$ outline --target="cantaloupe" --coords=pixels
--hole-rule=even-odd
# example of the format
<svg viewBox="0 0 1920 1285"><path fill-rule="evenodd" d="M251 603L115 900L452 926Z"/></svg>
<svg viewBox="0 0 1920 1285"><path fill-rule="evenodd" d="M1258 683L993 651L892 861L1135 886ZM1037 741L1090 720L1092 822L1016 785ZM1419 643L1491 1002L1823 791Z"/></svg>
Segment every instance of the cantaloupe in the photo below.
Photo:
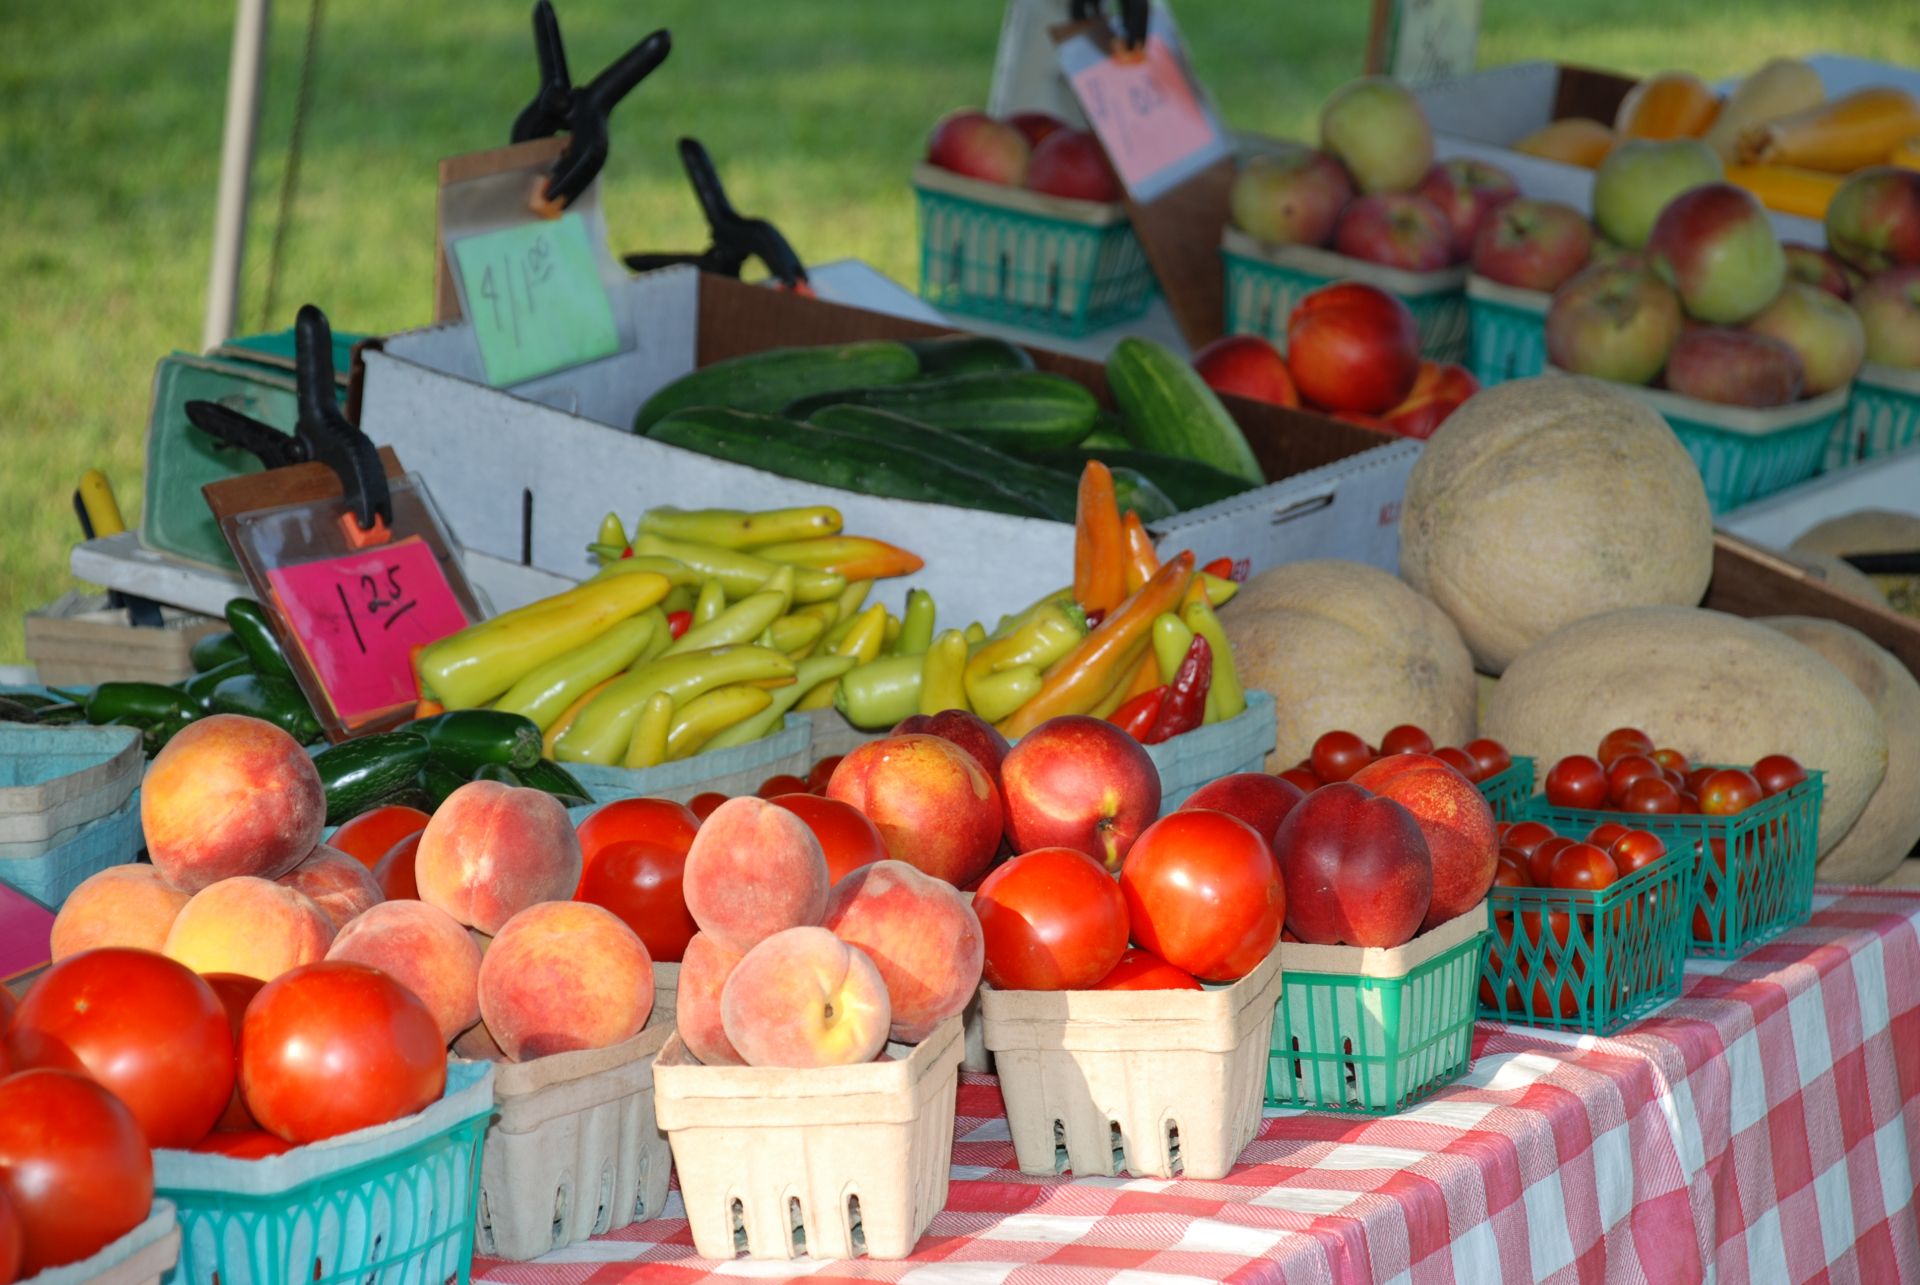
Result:
<svg viewBox="0 0 1920 1285"><path fill-rule="evenodd" d="M1603 382L1557 374L1503 383L1478 393L1454 412L1434 435L1411 475L1401 515L1401 575L1452 617L1481 670L1496 674L1535 641L1582 617L1625 607L1698 603L1713 569L1712 520L1700 474L1660 414Z"/></svg>
<svg viewBox="0 0 1920 1285"><path fill-rule="evenodd" d="M1878 710L1844 673L1805 645L1754 621L1704 609L1651 607L1617 610L1568 625L1530 648L1507 668L1488 703L1483 731L1517 754L1533 755L1540 771L1567 754L1591 754L1608 730L1631 725L1698 762L1750 764L1769 753L1786 753L1826 773L1819 842L1821 853L1831 850L1857 821L1887 773L1888 745Z"/></svg>
<svg viewBox="0 0 1920 1285"><path fill-rule="evenodd" d="M1872 604L1883 606L1887 604L1886 596L1874 579L1839 557L1824 553L1800 550L1781 552L1782 558L1809 571L1830 588L1852 595Z"/></svg>
<svg viewBox="0 0 1920 1285"><path fill-rule="evenodd" d="M1893 510L1867 509L1845 514L1821 523L1798 536L1789 547L1795 551L1821 553L1841 557L1850 554L1920 550L1920 515ZM1875 575L1870 577L1880 588L1890 606L1906 614L1920 616L1920 576L1896 575Z"/></svg>
<svg viewBox="0 0 1920 1285"><path fill-rule="evenodd" d="M1846 884L1875 884L1896 871L1920 838L1920 684L1896 657L1856 630L1832 620L1809 617L1764 617L1761 622L1814 650L1845 674L1878 711L1887 743L1887 774L1856 822L1820 861L1816 873L1822 881Z"/></svg>
<svg viewBox="0 0 1920 1285"><path fill-rule="evenodd" d="M1278 727L1268 769L1283 770L1306 756L1317 737L1333 729L1347 729L1374 743L1393 726L1409 722L1423 727L1439 745L1460 744L1471 737L1475 723L1476 680L1468 652L1452 622L1433 604L1391 574L1369 565L1335 560L1312 560L1278 566L1253 578L1221 612L1241 682L1275 696Z"/></svg>

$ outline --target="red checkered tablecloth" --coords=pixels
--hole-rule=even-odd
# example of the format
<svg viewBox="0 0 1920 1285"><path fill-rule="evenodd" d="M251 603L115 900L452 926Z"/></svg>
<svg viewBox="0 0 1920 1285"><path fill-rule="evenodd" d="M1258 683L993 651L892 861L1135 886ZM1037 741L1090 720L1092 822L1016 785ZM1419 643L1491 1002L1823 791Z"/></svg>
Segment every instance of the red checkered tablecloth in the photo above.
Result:
<svg viewBox="0 0 1920 1285"><path fill-rule="evenodd" d="M1080 1282L1149 1285L1210 1281L1454 1283L1635 1281L1744 1283L1920 1281L1914 1158L1920 1147L1920 893L1821 889L1810 922L1735 961L1691 961L1683 998L1610 1040L1548 1034L1482 1022L1470 1073L1422 1104L1389 1119L1273 1111L1231 1175L1219 1181L1040 1178L1019 1174L994 1078L964 1074L960 1083L950 1198L908 1261L713 1262L696 1258L674 1194L666 1216L522 1265L477 1259L476 1281L544 1285L738 1278L980 1283Z"/></svg>

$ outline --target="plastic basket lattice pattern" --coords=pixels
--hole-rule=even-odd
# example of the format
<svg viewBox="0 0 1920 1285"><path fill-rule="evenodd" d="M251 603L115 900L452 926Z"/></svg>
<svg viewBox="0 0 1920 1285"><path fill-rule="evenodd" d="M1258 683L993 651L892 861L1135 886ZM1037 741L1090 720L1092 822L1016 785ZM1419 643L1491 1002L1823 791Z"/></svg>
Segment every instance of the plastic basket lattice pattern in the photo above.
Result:
<svg viewBox="0 0 1920 1285"><path fill-rule="evenodd" d="M1511 822L1520 820L1527 801L1532 794L1535 768L1533 758L1516 755L1508 768L1480 782L1478 789L1487 802L1496 822Z"/></svg>
<svg viewBox="0 0 1920 1285"><path fill-rule="evenodd" d="M1483 387L1542 374L1547 365L1544 310L1521 306L1505 297L1494 297L1476 278L1469 281L1468 308L1470 323L1470 370Z"/></svg>
<svg viewBox="0 0 1920 1285"><path fill-rule="evenodd" d="M1920 371L1904 370L1869 364L1856 378L1847 412L1846 446L1850 461L1871 459L1911 447L1920 437Z"/></svg>

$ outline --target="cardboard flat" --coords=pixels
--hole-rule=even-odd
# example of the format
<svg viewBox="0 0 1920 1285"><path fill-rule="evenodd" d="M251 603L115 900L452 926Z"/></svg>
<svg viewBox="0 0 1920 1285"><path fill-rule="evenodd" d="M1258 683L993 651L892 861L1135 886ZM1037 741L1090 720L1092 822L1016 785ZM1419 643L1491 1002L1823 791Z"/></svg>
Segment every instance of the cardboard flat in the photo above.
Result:
<svg viewBox="0 0 1920 1285"><path fill-rule="evenodd" d="M1828 618L1858 630L1895 655L1920 679L1920 621L1829 586L1818 574L1791 563L1761 547L1721 530L1715 536L1714 572L1703 607L1743 616L1802 615Z"/></svg>

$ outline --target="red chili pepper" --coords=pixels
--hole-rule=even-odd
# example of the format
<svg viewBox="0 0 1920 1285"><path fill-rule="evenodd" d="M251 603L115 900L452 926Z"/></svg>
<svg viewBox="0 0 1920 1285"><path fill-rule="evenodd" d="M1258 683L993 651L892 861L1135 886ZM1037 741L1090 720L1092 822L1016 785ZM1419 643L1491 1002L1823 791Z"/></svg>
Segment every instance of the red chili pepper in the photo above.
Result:
<svg viewBox="0 0 1920 1285"><path fill-rule="evenodd" d="M1168 694L1168 686L1162 685L1141 693L1124 703L1108 717L1108 721L1120 727L1136 740L1145 742L1149 731L1159 719L1164 702Z"/></svg>
<svg viewBox="0 0 1920 1285"><path fill-rule="evenodd" d="M671 639L677 639L686 633L692 622L692 614L690 610L682 610L668 613L667 620Z"/></svg>
<svg viewBox="0 0 1920 1285"><path fill-rule="evenodd" d="M620 556L621 560L632 558L634 554L633 546L629 545L624 548Z"/></svg>
<svg viewBox="0 0 1920 1285"><path fill-rule="evenodd" d="M1107 613L1103 610L1096 609L1083 611L1088 631L1091 632L1103 622Z"/></svg>
<svg viewBox="0 0 1920 1285"><path fill-rule="evenodd" d="M1151 727L1141 739L1145 744L1156 744L1198 727L1203 721L1206 697L1212 678L1212 650L1204 636L1196 634L1172 681L1165 689L1166 697Z"/></svg>
<svg viewBox="0 0 1920 1285"><path fill-rule="evenodd" d="M1233 562L1231 558L1223 556L1206 563L1201 569L1205 573L1223 579L1233 579Z"/></svg>

